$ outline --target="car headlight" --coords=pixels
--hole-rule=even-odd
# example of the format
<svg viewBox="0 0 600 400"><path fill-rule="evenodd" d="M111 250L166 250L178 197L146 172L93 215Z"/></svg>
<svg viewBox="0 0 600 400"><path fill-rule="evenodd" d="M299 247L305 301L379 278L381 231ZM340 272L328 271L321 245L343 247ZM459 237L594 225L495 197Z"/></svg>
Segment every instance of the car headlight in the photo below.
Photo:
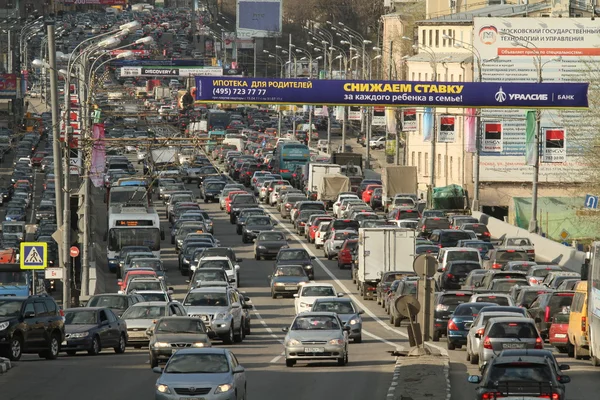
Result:
<svg viewBox="0 0 600 400"><path fill-rule="evenodd" d="M359 320L357 319L352 319L347 323L350 325L355 325L359 323Z"/></svg>
<svg viewBox="0 0 600 400"><path fill-rule="evenodd" d="M257 249L266 250L266 247L261 245L257 246Z"/></svg>
<svg viewBox="0 0 600 400"><path fill-rule="evenodd" d="M301 345L301 342L295 339L291 339L287 341L287 345L290 346L297 346Z"/></svg>
<svg viewBox="0 0 600 400"><path fill-rule="evenodd" d="M216 320L220 320L227 319L229 315L226 313L217 313L214 318Z"/></svg>
<svg viewBox="0 0 600 400"><path fill-rule="evenodd" d="M4 322L0 323L0 331L4 330L9 327L9 322Z"/></svg>
<svg viewBox="0 0 600 400"><path fill-rule="evenodd" d="M305 267L308 269L312 269L314 267L311 265L306 265Z"/></svg>
<svg viewBox="0 0 600 400"><path fill-rule="evenodd" d="M224 393L228 392L232 390L233 390L233 385L229 384L222 384L216 387L215 394Z"/></svg>
<svg viewBox="0 0 600 400"><path fill-rule="evenodd" d="M342 339L333 339L329 341L330 346L331 345L342 345L344 344L344 340Z"/></svg>
<svg viewBox="0 0 600 400"><path fill-rule="evenodd" d="M157 342L153 344L153 347L158 348L163 348L170 347L172 346L168 343L164 342Z"/></svg>
<svg viewBox="0 0 600 400"><path fill-rule="evenodd" d="M74 333L70 335L71 340L72 339L81 338L87 337L89 334L89 332L81 332L79 333Z"/></svg>
<svg viewBox="0 0 600 400"><path fill-rule="evenodd" d="M289 245L284 245L279 248L281 249L288 249L289 247Z"/></svg>
<svg viewBox="0 0 600 400"><path fill-rule="evenodd" d="M192 346L197 348L201 348L206 346L206 343L204 342L196 342L195 344L194 342Z"/></svg>
<svg viewBox="0 0 600 400"><path fill-rule="evenodd" d="M191 262L189 260L184 258L183 260L183 264L188 264Z"/></svg>
<svg viewBox="0 0 600 400"><path fill-rule="evenodd" d="M210 226L213 226L213 222L211 221L205 221L206 224Z"/></svg>
<svg viewBox="0 0 600 400"><path fill-rule="evenodd" d="M278 286L285 286L285 284L280 282L277 282L273 285Z"/></svg>
<svg viewBox="0 0 600 400"><path fill-rule="evenodd" d="M162 393L170 393L169 387L166 385L161 384L157 384L156 387L157 391L161 392Z"/></svg>

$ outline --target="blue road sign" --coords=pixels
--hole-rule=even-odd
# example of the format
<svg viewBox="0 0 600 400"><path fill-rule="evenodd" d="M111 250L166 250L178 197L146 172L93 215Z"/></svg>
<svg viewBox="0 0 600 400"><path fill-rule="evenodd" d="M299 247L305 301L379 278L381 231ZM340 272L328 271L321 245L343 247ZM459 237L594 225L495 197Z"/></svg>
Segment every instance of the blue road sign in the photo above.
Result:
<svg viewBox="0 0 600 400"><path fill-rule="evenodd" d="M20 246L20 269L45 269L47 266L47 243L43 242L22 242Z"/></svg>
<svg viewBox="0 0 600 400"><path fill-rule="evenodd" d="M598 207L599 196L588 195L590 194L586 195L584 206L585 204L585 208L592 209L597 209Z"/></svg>

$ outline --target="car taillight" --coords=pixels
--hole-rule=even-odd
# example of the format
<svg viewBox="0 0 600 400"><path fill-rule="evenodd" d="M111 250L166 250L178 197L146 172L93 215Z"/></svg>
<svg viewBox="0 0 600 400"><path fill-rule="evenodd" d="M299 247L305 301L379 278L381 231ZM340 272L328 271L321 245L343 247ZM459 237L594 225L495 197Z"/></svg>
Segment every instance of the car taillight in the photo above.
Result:
<svg viewBox="0 0 600 400"><path fill-rule="evenodd" d="M297 175L298 174L294 173L293 172L292 177L296 177Z"/></svg>
<svg viewBox="0 0 600 400"><path fill-rule="evenodd" d="M426 225L423 225L422 227L422 231L425 232L426 230Z"/></svg>
<svg viewBox="0 0 600 400"><path fill-rule="evenodd" d="M491 236L489 232L484 232L483 235L486 236Z"/></svg>
<svg viewBox="0 0 600 400"><path fill-rule="evenodd" d="M542 349L544 348L543 341L540 336L537 339L536 337L535 349Z"/></svg>
<svg viewBox="0 0 600 400"><path fill-rule="evenodd" d="M376 287L369 287L368 286L367 291L375 291L376 289Z"/></svg>
<svg viewBox="0 0 600 400"><path fill-rule="evenodd" d="M456 324L453 320L450 320L448 323L447 329L450 331L455 331L459 330Z"/></svg>
<svg viewBox="0 0 600 400"><path fill-rule="evenodd" d="M531 253L531 254L535 252L535 250L531 249L526 251L528 252L526 253Z"/></svg>
<svg viewBox="0 0 600 400"><path fill-rule="evenodd" d="M448 279L453 279L454 277L454 275L450 273L448 273L447 276Z"/></svg>
<svg viewBox="0 0 600 400"><path fill-rule="evenodd" d="M481 328L477 330L476 333L477 334L481 335L480 336L484 334L485 328Z"/></svg>
<svg viewBox="0 0 600 400"><path fill-rule="evenodd" d="M482 400L495 400L495 399L503 397L502 393L498 392L487 392L482 394Z"/></svg>
<svg viewBox="0 0 600 400"><path fill-rule="evenodd" d="M285 173L290 172L288 169L280 169L280 172Z"/></svg>
<svg viewBox="0 0 600 400"><path fill-rule="evenodd" d="M273 188L268 188L268 191L273 191Z"/></svg>
<svg viewBox="0 0 600 400"><path fill-rule="evenodd" d="M587 319L587 317L583 316L581 318L581 331L584 332L586 331Z"/></svg>
<svg viewBox="0 0 600 400"><path fill-rule="evenodd" d="M60 316L63 317L65 316L65 314L63 309L59 309Z"/></svg>
<svg viewBox="0 0 600 400"><path fill-rule="evenodd" d="M545 322L549 322L550 318L550 308L548 305L545 309L545 315L544 320Z"/></svg>
<svg viewBox="0 0 600 400"><path fill-rule="evenodd" d="M498 263L493 263L492 268L493 269L501 269L502 267L502 265Z"/></svg>
<svg viewBox="0 0 600 400"><path fill-rule="evenodd" d="M487 335L484 339L483 343L483 347L486 349L492 349L492 345L490 340L488 336Z"/></svg>
<svg viewBox="0 0 600 400"><path fill-rule="evenodd" d="M252 173L249 171L245 174L250 175Z"/></svg>

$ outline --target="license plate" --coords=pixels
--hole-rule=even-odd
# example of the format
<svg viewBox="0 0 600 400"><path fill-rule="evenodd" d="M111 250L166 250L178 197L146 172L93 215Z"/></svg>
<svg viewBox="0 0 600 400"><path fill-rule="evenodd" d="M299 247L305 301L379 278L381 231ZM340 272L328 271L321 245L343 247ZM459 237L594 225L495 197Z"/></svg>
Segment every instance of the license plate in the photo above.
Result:
<svg viewBox="0 0 600 400"><path fill-rule="evenodd" d="M566 338L566 334L555 334L554 336L557 338Z"/></svg>
<svg viewBox="0 0 600 400"><path fill-rule="evenodd" d="M297 287L285 287L285 290L291 290L289 291L293 290L297 290Z"/></svg>
<svg viewBox="0 0 600 400"><path fill-rule="evenodd" d="M309 353L322 353L324 352L324 348L304 348L304 352Z"/></svg>
<svg viewBox="0 0 600 400"><path fill-rule="evenodd" d="M525 347L525 343L503 343L502 346L503 349L524 349Z"/></svg>

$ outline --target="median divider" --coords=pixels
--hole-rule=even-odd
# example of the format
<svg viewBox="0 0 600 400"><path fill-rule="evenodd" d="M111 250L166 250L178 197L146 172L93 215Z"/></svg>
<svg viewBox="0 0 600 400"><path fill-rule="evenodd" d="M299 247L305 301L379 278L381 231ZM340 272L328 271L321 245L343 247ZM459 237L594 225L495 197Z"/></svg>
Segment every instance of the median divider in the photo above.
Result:
<svg viewBox="0 0 600 400"><path fill-rule="evenodd" d="M5 373L12 368L12 364L10 360L9 359L0 357L0 374Z"/></svg>
<svg viewBox="0 0 600 400"><path fill-rule="evenodd" d="M396 363L391 383L386 400L429 400L433 399L440 400L450 400L451 394L449 371L450 367L448 355L429 347L431 354L415 356L410 356L407 354L398 355L396 359Z"/></svg>

